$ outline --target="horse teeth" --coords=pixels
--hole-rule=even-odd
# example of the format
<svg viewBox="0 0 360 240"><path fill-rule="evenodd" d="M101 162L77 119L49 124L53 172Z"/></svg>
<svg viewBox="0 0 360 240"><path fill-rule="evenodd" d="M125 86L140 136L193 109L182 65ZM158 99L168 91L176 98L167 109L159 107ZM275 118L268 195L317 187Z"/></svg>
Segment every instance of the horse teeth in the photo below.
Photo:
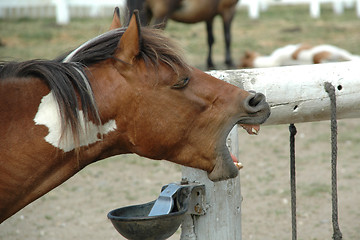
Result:
<svg viewBox="0 0 360 240"><path fill-rule="evenodd" d="M235 164L235 165L238 169L239 170L243 168L243 167L242 163L238 162L237 162L233 164Z"/></svg>
<svg viewBox="0 0 360 240"><path fill-rule="evenodd" d="M254 134L258 134L258 130L254 128L251 128L252 133Z"/></svg>

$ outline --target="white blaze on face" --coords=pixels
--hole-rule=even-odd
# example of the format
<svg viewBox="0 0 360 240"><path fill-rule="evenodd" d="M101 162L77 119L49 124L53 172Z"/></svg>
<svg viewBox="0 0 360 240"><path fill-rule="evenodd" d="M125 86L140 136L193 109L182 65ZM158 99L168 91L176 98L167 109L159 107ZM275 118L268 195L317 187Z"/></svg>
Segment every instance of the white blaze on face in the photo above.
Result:
<svg viewBox="0 0 360 240"><path fill-rule="evenodd" d="M49 134L45 137L45 141L49 143L55 147L61 149L65 152L69 152L75 149L75 145L71 129L67 129L62 139L61 138L61 118L60 114L59 107L51 90L49 94L43 97L39 106L37 114L35 116L34 121L36 125L45 125L49 130ZM117 129L115 120L111 120L104 124L99 126L95 125L94 123L89 121L85 123L83 111L81 110L79 111L79 115L82 131L81 129L79 138L80 142L80 146L86 146L101 140L98 136L99 134L104 135Z"/></svg>

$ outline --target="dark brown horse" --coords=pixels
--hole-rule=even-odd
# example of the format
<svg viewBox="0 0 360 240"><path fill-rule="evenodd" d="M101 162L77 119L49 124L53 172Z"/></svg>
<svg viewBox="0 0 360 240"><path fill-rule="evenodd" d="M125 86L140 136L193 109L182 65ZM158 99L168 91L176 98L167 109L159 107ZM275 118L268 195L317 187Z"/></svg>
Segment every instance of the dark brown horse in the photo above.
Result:
<svg viewBox="0 0 360 240"><path fill-rule="evenodd" d="M179 53L175 43L163 35L160 30L141 28L135 13L127 27L120 28L113 22L114 29L88 41L69 54L54 60L34 60L22 62L0 63L0 223L28 204L62 183L89 164L114 155L132 153L154 159L165 159L175 163L202 169L208 172L209 178L215 181L235 177L238 173L225 144L226 136L235 124L262 124L269 115L269 107L262 94L250 93L210 76L203 72L187 65Z"/></svg>
<svg viewBox="0 0 360 240"><path fill-rule="evenodd" d="M231 44L231 24L235 13L238 0L127 0L127 4L130 14L135 8L140 10L142 24L166 24L167 20L170 19L180 22L187 23L195 23L205 21L206 23L208 48L209 47L207 62L208 68L212 69L214 68L214 64L212 60L212 46L214 42L213 23L214 17L218 15L222 16L224 33L226 55L225 56L225 64L229 67L233 67L233 61L232 61L230 48Z"/></svg>

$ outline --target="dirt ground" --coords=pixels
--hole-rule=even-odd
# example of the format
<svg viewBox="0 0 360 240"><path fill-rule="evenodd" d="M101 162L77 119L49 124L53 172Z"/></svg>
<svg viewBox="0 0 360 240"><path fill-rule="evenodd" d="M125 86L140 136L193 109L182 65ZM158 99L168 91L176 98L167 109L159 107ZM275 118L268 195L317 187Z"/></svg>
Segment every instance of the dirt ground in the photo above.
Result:
<svg viewBox="0 0 360 240"><path fill-rule="evenodd" d="M120 157L116 157L91 165L62 185L28 206L0 225L0 240L49 240L102 239L106 240L123 239L115 230L106 215L110 210L124 206L143 203L156 199L162 185L181 180L181 167L164 161L155 161L139 158L133 154ZM290 196L289 177L289 136L287 124L277 126L263 126L258 136L250 136L244 131L240 131L240 158L245 167L241 171L241 189L243 198L242 209L242 223L243 239L252 239L257 240L272 239L283 240L291 238ZM298 239L309 240L332 239L330 183L330 132L329 121L297 124L298 133L296 137L298 209ZM340 226L345 240L360 240L360 211L359 207L360 197L360 162L359 139L360 127L357 119L339 121L339 145L338 167L339 215ZM179 239L179 231L169 239Z"/></svg>
<svg viewBox="0 0 360 240"><path fill-rule="evenodd" d="M60 186L23 209L0 225L0 240L76 240L80 239L97 240L108 240L123 239L115 230L106 216L110 210L124 206L143 203L156 199L162 185L181 180L181 167L168 162L143 159L134 155L127 155L109 159L93 164ZM287 240L291 238L289 168L289 134L287 125L263 126L258 136L250 136L244 131L240 131L240 159L244 166L240 174L243 201L242 206L242 222L243 240ZM275 48L300 41L315 44L325 43L337 45L360 55L359 34L360 22L349 9L343 16L335 16L330 8L322 10L322 18L316 21L308 18L308 7L292 10L288 8L273 8L263 14L260 21L250 21L245 10L238 15L234 24L233 55L236 62L245 49L255 49L264 54L270 53ZM298 133L296 138L298 236L298 240L317 240L332 239L330 183L330 127L328 121L297 124ZM106 30L111 19L94 20L75 20L67 27L57 28L47 22L23 20L16 21L0 21L0 36L6 47L0 48L0 57L11 56L11 59L52 58L65 51ZM338 167L339 214L340 228L345 240L360 240L360 125L358 119L339 120ZM190 28L179 24L169 23L167 31L184 46L187 59L191 64L203 69L206 53L204 24L196 24ZM220 36L214 50L216 65L223 61L222 41ZM216 22L218 32L222 31L220 23ZM179 230L171 239L179 239Z"/></svg>

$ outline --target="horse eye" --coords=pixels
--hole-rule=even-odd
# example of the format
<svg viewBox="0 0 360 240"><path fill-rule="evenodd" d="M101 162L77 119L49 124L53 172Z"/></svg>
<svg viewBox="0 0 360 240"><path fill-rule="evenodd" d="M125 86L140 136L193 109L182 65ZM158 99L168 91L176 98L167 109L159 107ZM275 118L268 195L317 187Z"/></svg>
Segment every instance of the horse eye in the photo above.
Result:
<svg viewBox="0 0 360 240"><path fill-rule="evenodd" d="M176 89L180 89L185 87L188 83L190 79L189 77L185 77L185 78L180 79L177 83L172 86L171 88Z"/></svg>

